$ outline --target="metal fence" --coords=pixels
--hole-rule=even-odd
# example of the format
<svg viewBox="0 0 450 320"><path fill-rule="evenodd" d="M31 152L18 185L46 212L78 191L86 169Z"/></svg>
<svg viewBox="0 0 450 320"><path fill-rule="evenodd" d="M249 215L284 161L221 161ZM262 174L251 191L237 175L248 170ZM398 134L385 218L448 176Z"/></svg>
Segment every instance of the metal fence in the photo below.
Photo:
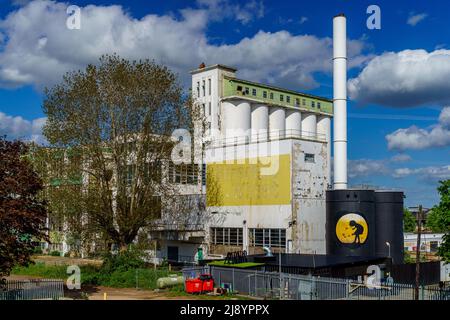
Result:
<svg viewBox="0 0 450 320"><path fill-rule="evenodd" d="M56 300L64 297L64 284L63 280L47 279L37 279L35 280L5 280L0 286L0 300L38 300L49 299Z"/></svg>
<svg viewBox="0 0 450 320"><path fill-rule="evenodd" d="M194 278L203 273L210 273L213 277L216 284L242 294L261 298L270 299L313 300L414 300L415 291L413 285L392 283L383 283L370 286L363 282L348 279L344 279L291 274L253 270L244 270L233 268L227 268L211 266L204 267L192 267L183 269L184 278ZM430 287L422 286L419 291L419 300L450 300L450 292L448 288Z"/></svg>

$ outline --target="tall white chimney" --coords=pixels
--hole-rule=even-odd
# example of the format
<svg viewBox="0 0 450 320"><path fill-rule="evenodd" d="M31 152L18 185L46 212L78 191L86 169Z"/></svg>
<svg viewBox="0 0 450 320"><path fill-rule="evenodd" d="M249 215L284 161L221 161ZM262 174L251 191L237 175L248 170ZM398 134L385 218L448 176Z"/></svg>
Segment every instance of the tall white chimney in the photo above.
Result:
<svg viewBox="0 0 450 320"><path fill-rule="evenodd" d="M333 144L334 142L334 190L347 189L347 63L346 32L346 18L344 14L339 14L333 18L333 95L334 117Z"/></svg>

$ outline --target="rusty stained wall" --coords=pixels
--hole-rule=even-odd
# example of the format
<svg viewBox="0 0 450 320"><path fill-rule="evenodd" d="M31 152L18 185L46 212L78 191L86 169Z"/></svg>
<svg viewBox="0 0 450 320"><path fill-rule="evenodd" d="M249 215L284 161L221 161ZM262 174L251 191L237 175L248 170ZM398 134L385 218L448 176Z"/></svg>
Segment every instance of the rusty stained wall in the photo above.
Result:
<svg viewBox="0 0 450 320"><path fill-rule="evenodd" d="M304 140L287 139L280 141L279 154L291 154L291 160L291 203L284 205L263 205L208 207L209 211L216 212L207 224L205 242L209 244L207 252L218 254L234 248L213 248L210 243L209 232L210 227L268 228L277 228L286 229L286 238L288 242L288 252L295 253L310 253L325 254L326 248L325 235L326 209L325 192L328 184L327 177L327 143ZM262 248L254 248L248 245L246 231L244 231L244 245L235 248L246 249L250 253L262 253ZM305 152L315 154L315 163L304 163Z"/></svg>
<svg viewBox="0 0 450 320"><path fill-rule="evenodd" d="M327 176L328 161L327 160L327 144L318 142L308 141L294 141L292 145L292 218L296 220L291 230L292 246L292 253L313 254L326 254L325 228L326 220L326 201L325 196L328 183ZM315 163L310 163L305 162L305 153L310 153L315 155Z"/></svg>

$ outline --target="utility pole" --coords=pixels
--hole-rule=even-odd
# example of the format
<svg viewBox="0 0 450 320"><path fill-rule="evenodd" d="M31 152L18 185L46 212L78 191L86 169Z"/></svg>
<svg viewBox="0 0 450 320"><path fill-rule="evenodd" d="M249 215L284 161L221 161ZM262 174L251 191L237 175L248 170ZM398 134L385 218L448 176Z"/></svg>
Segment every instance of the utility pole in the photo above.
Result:
<svg viewBox="0 0 450 320"><path fill-rule="evenodd" d="M419 296L420 276L420 255L421 235L421 231L422 211L422 205L419 205L419 209L417 215L417 233L416 254L416 268L415 289L415 300L419 300Z"/></svg>

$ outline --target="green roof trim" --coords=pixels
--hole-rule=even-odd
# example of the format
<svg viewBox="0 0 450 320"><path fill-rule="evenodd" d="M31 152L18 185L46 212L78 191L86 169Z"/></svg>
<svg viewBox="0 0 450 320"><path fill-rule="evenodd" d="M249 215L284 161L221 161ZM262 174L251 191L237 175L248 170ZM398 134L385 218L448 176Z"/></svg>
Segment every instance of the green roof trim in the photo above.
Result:
<svg viewBox="0 0 450 320"><path fill-rule="evenodd" d="M271 105L276 105L300 109L316 113L324 113L328 115L333 115L333 104L332 100L326 98L298 92L291 90L245 80L226 76L224 76L223 87L223 98L242 97L252 100ZM248 92L244 93L248 88Z"/></svg>
<svg viewBox="0 0 450 320"><path fill-rule="evenodd" d="M215 266L223 267L242 268L250 268L254 267L263 266L264 264L265 263L246 262L233 264L231 263L225 263L224 259L219 261L215 261L208 263L208 265Z"/></svg>

